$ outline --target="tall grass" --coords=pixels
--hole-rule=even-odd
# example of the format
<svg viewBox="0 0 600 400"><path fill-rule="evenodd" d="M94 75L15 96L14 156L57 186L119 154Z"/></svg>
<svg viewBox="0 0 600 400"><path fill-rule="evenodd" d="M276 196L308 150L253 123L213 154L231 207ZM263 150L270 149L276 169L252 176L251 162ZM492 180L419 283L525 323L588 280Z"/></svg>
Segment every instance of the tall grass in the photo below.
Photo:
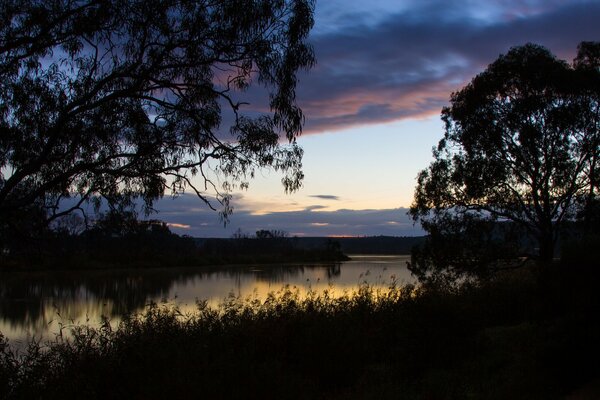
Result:
<svg viewBox="0 0 600 400"><path fill-rule="evenodd" d="M559 398L595 376L600 347L596 339L600 333L597 295L583 292L590 280L583 280L576 285L557 276L542 278L528 271L518 271L484 282L466 282L460 285L438 283L420 287L391 285L388 291L366 286L338 297L328 292L311 292L303 297L295 288L285 287L263 299L229 297L217 308L199 300L195 312L183 313L174 306L150 305L143 314L128 316L115 328L106 320L98 329L83 325L75 327L69 340L59 337L51 344L31 343L27 351L18 353L10 349L5 339L0 340L0 398L13 399L95 398L170 399L184 398L225 399L251 398L272 399L499 398Z"/></svg>

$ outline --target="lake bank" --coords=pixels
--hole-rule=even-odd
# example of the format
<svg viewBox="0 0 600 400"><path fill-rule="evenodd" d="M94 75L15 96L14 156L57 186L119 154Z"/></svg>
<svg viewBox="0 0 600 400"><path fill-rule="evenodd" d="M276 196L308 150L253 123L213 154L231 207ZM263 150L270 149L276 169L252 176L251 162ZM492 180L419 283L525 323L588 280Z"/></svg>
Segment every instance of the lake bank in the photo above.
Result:
<svg viewBox="0 0 600 400"><path fill-rule="evenodd" d="M117 252L109 251L102 255L79 252L58 255L50 253L36 255L21 259L0 259L0 274L4 271L12 272L25 271L54 271L101 270L122 270L145 269L215 267L246 266L256 264L278 265L284 263L332 263L350 261L349 257L337 248L330 249L320 248L298 249L294 248L288 249L284 252L265 249L261 252L255 251L249 252L244 249L228 248L207 251L203 248L196 248L194 244L188 251L178 256L167 258L163 256L157 258L147 254L138 255L134 254L123 255L128 251Z"/></svg>
<svg viewBox="0 0 600 400"><path fill-rule="evenodd" d="M263 301L232 299L215 309L200 301L192 315L171 307L153 306L137 318L125 319L117 330L105 325L95 329L81 327L75 332L77 340L67 343L59 342L44 353L32 353L18 361L4 347L0 367L5 398L25 398L42 393L44 398L84 397L89 398L224 398L352 399L433 398L445 399L476 398L563 398L596 377L600 329L600 296L596 290L597 276L558 269L541 277L527 270L512 271L490 282L463 286L396 287L381 297L371 286L363 285L357 290L337 298L315 294L311 297L302 297L290 287Z"/></svg>
<svg viewBox="0 0 600 400"><path fill-rule="evenodd" d="M397 255L410 254L412 247L423 243L425 237L393 237L389 236L332 238L324 237L282 237L260 238L251 237L231 238L195 238L176 235L164 232L143 232L143 234L119 236L96 235L92 234L68 237L48 237L38 243L24 243L21 247L0 254L0 270L54 270L113 269L215 266L262 264L348 262L348 254L388 254Z"/></svg>

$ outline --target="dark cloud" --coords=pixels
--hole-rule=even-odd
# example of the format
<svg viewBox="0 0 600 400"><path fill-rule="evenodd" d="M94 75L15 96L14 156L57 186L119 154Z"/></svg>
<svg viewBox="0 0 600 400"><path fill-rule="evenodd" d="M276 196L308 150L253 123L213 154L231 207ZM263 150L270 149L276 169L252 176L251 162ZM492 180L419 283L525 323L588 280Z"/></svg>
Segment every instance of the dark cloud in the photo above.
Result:
<svg viewBox="0 0 600 400"><path fill-rule="evenodd" d="M310 195L309 197L322 199L325 200L334 200L338 201L340 200L339 196L331 195Z"/></svg>
<svg viewBox="0 0 600 400"><path fill-rule="evenodd" d="M251 234L260 229L276 229L286 231L291 235L306 236L361 236L368 235L414 236L424 234L420 226L414 226L408 215L406 209L360 210L316 211L322 209L322 206L314 206L298 211L277 212L257 215L250 211L235 211L228 225L224 226L216 213L207 209L200 204L197 198L191 195L184 195L174 200L168 199L163 199L159 201L156 208L160 210L154 217L170 224L172 230L179 234L185 234L197 237L229 237L238 229Z"/></svg>
<svg viewBox="0 0 600 400"><path fill-rule="evenodd" d="M321 205L310 205L303 210L306 211L316 211L325 209L328 207Z"/></svg>
<svg viewBox="0 0 600 400"><path fill-rule="evenodd" d="M449 2L420 0L388 5L387 9L370 12L353 10L346 11L334 2L332 6L316 5L332 15L315 28L315 33L311 39L317 58L317 65L307 73L300 73L297 97L306 118L305 133L314 133L342 129L358 125L382 123L437 114L448 102L451 93L459 89L500 55L515 46L531 42L546 46L559 57L570 60L574 56L577 44L584 40L598 40L600 36L600 2L591 1L533 0L492 1L480 2L466 0ZM241 115L256 117L269 112L267 89L256 81L249 91L231 93L235 100L249 103L241 108ZM233 121L233 114L224 103L220 137L229 138L228 128ZM393 5L401 11L393 11Z"/></svg>
<svg viewBox="0 0 600 400"><path fill-rule="evenodd" d="M156 212L146 216L140 212L139 219L157 219L167 223L173 232L198 237L230 237L238 229L250 234L262 229L275 229L285 231L294 236L372 236L379 235L402 236L415 236L425 234L419 225L414 226L405 208L389 209L350 210L324 211L328 207L321 205L312 205L297 211L264 212L256 213L253 204L245 200L243 196L236 196L236 209L226 225L216 212L211 210L193 194L184 194L175 198L165 197L155 203ZM90 218L95 219L93 207L89 206L87 211ZM76 200L70 199L63 202L65 208ZM101 207L101 212L107 211L107 207Z"/></svg>
<svg viewBox="0 0 600 400"><path fill-rule="evenodd" d="M361 124L378 123L438 113L447 102L451 92L458 89L510 47L532 42L544 45L560 57L569 59L573 57L578 43L584 40L597 40L600 35L600 3L588 2L536 2L514 1L511 8L505 5L489 18L476 18L453 3L430 1L380 19L376 25L358 20L354 25L338 23L340 30L317 35L313 39L318 61L317 67L301 78L298 97L307 117L306 132L333 130ZM487 7L470 4L471 11Z"/></svg>

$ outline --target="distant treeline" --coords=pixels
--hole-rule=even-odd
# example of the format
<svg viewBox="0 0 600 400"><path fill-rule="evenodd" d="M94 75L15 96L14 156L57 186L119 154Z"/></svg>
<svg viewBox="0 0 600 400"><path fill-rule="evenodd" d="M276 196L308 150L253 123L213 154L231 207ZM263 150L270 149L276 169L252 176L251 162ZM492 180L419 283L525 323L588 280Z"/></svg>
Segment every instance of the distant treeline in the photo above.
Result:
<svg viewBox="0 0 600 400"><path fill-rule="evenodd" d="M13 229L6 227L0 231L1 241L0 266L7 267L53 269L64 269L123 267L136 267L182 265L194 264L199 258L198 248L192 238L180 236L172 233L165 222L154 220L138 220L134 213L122 212L108 212L88 226L82 226L81 221L72 220L68 225L53 226L38 230L26 229Z"/></svg>
<svg viewBox="0 0 600 400"><path fill-rule="evenodd" d="M322 237L302 237L286 238L288 244L298 249L315 251L317 249L330 248L333 243L338 243L340 251L346 255L359 254L410 254L413 247L423 244L426 238L425 236L411 237L376 236L370 237L339 237L334 238ZM195 238L200 247L217 243L234 243L239 239L215 239Z"/></svg>
<svg viewBox="0 0 600 400"><path fill-rule="evenodd" d="M272 236L262 237L258 235L254 237L249 237L222 239L215 238L209 239L194 239L200 252L206 262L218 264L281 263L290 262L336 262L348 260L348 258L341 249L340 243L336 240L322 238L313 246L305 246L301 239L282 236Z"/></svg>
<svg viewBox="0 0 600 400"><path fill-rule="evenodd" d="M254 236L240 235L231 239L197 239L187 236L180 236L171 232L167 224L157 220L138 220L135 213L116 211L104 214L90 226L82 227L80 221L72 221L68 224L38 230L19 230L4 226L0 233L0 267L58 269L191 266L234 264L304 262L337 262L349 259L343 253L339 242L327 238L308 247L300 245L296 238L290 238L284 231L258 230Z"/></svg>

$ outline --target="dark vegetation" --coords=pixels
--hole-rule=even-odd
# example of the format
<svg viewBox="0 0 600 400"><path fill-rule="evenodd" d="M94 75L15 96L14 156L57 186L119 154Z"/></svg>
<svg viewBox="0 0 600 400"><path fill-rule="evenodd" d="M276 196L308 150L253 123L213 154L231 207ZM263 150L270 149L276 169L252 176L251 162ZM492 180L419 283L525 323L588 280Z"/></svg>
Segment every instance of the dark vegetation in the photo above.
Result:
<svg viewBox="0 0 600 400"><path fill-rule="evenodd" d="M309 262L326 262L345 261L349 259L342 251L338 241L330 239L323 239L318 247L306 248L298 238L293 238L269 235L265 237L258 236L249 238L215 239L202 240L202 255L208 260L215 260L216 263L235 264L270 263Z"/></svg>
<svg viewBox="0 0 600 400"><path fill-rule="evenodd" d="M349 259L342 252L338 241L323 238L317 245L309 247L303 246L294 238L289 238L284 231L258 230L254 236L248 235L226 239L197 239L172 233L166 223L156 220L138 220L135 213L126 211L112 211L104 214L87 229L74 215L51 229L41 229L35 237L21 237L8 229L3 232L6 239L3 243L3 251L0 255L0 266L18 269L62 269L170 267L234 264L341 261Z"/></svg>
<svg viewBox="0 0 600 400"><path fill-rule="evenodd" d="M297 190L303 178L301 167L302 149L295 143L305 119L296 102L297 71L310 69L315 61L312 49L306 40L313 23L313 0L218 1L140 0L8 0L0 2L0 224L16 225L32 208L42 209L47 223L75 211L84 212L86 202L98 207L101 201L116 207L130 204L138 197L150 211L154 201L167 193L176 195L188 189L209 207L218 208L225 219L232 212L229 203L231 189L245 188L257 169L270 167L283 173L282 183L286 191ZM258 96L247 91L256 86Z"/></svg>
<svg viewBox="0 0 600 400"><path fill-rule="evenodd" d="M272 242L277 243L277 240L294 248L308 253L312 252L316 254L320 251L327 250L332 254L339 253L352 255L353 254L396 254L403 255L410 254L412 249L425 241L425 237L398 237L384 236L362 237L338 237L334 238L320 237L296 237L290 238L285 236L283 237L275 237ZM209 239L195 238L196 242L202 247L206 249L216 247L216 253L228 253L235 252L236 249L245 248L248 253L260 253L260 250L252 248L256 240L249 240L252 238L242 236L228 239Z"/></svg>
<svg viewBox="0 0 600 400"><path fill-rule="evenodd" d="M536 258L540 265L549 264L558 253L558 241L576 240L597 241L600 180L598 170L600 154L600 42L581 42L573 64L558 59L545 48L531 44L514 48L499 58L461 90L451 95L450 105L441 111L446 127L444 137L433 151L434 162L419 174L411 214L430 235L429 243L418 255L418 261L412 266L422 275L435 274L439 271L472 273L491 268L505 267L506 261L522 255Z"/></svg>
<svg viewBox="0 0 600 400"><path fill-rule="evenodd" d="M181 237L171 232L166 224L157 220L138 221L135 213L121 211L105 213L87 229L76 215L69 216L69 224L57 226L52 229L42 228L33 235L19 235L19 230L4 229L3 253L0 257L0 264L4 267L65 269L106 268L124 266L153 266L186 265L199 260L198 250L191 238Z"/></svg>
<svg viewBox="0 0 600 400"><path fill-rule="evenodd" d="M424 242L425 237L405 237L383 236L366 236L364 237L336 237L335 241L339 243L341 250L344 254L396 254L403 255L410 254L413 247L420 245ZM301 237L296 239L301 247L311 248L322 247L323 243L328 238L312 237Z"/></svg>
<svg viewBox="0 0 600 400"><path fill-rule="evenodd" d="M370 399L425 398L448 399L485 398L560 399L596 378L600 372L597 363L600 352L600 295L597 289L598 269L580 267L575 264L556 264L542 272L532 262L522 269L501 272L492 279L457 284L447 281L430 282L419 287L392 287L388 293L379 293L365 286L356 293L337 299L316 292L303 300L293 289L285 288L264 301L229 298L219 309L211 309L201 302L193 315L181 315L176 309L151 306L144 314L127 318L114 330L107 324L97 330L84 326L76 328L70 341L59 339L47 348L33 342L27 351L16 354L4 343L0 353L0 397L8 399L35 398L51 399L58 398L207 398Z"/></svg>

